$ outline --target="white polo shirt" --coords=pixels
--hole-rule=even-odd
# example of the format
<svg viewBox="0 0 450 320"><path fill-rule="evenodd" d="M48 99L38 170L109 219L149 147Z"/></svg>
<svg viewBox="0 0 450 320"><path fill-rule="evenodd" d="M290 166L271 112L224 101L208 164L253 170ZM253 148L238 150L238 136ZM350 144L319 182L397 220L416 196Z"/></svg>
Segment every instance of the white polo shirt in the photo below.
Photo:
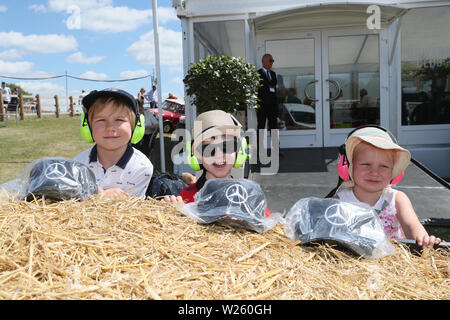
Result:
<svg viewBox="0 0 450 320"><path fill-rule="evenodd" d="M153 166L149 159L140 151L130 146L129 145L121 158L116 164L106 170L98 160L97 153L97 147L96 145L92 147L74 157L75 160L85 164L94 172L98 185L104 189L119 188L131 195L145 199L145 195L153 173Z"/></svg>

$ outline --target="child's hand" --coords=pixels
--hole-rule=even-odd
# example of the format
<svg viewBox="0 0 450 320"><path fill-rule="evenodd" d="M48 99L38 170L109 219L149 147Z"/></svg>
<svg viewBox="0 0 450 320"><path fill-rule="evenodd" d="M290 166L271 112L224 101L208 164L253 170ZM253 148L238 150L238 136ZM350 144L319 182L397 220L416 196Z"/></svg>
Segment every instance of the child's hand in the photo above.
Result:
<svg viewBox="0 0 450 320"><path fill-rule="evenodd" d="M192 183L196 183L196 177L191 174L187 172L183 172L182 174L182 178L183 182L184 182L189 185L194 184Z"/></svg>
<svg viewBox="0 0 450 320"><path fill-rule="evenodd" d="M422 236L418 236L415 240L416 240L418 245L424 248L428 247L432 247L435 245L440 243L441 241L441 239L434 236L433 235L429 236L426 234Z"/></svg>
<svg viewBox="0 0 450 320"><path fill-rule="evenodd" d="M99 187L99 194L107 198L122 198L129 197L129 194L119 188L113 188L104 190Z"/></svg>
<svg viewBox="0 0 450 320"><path fill-rule="evenodd" d="M164 196L163 200L166 202L170 203L176 206L181 206L185 203L184 202L181 196L174 197L176 196L172 195L169 195L171 196Z"/></svg>

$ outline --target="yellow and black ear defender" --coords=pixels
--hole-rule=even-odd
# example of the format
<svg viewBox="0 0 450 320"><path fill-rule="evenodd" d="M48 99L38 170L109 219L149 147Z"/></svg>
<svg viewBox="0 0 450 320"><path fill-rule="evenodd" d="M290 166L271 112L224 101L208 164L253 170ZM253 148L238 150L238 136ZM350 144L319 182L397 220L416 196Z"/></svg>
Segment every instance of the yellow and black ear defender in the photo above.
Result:
<svg viewBox="0 0 450 320"><path fill-rule="evenodd" d="M87 114L84 111L81 115L80 122L80 133L83 139L86 141L91 143L94 142L88 120Z"/></svg>
<svg viewBox="0 0 450 320"><path fill-rule="evenodd" d="M138 116L137 114L137 120L132 134L131 141L130 139L131 144L135 144L139 142L143 137L145 133L145 118L143 114L139 114ZM81 118L80 133L84 140L91 143L94 142L94 141L88 120L87 114L83 112L81 116Z"/></svg>
<svg viewBox="0 0 450 320"><path fill-rule="evenodd" d="M233 168L241 168L245 163L248 156L248 146L247 142L245 138L240 138L239 141L239 147L237 151L236 158ZM187 142L186 148L188 157L188 162L193 170L198 171L202 169L203 169L203 167L200 162L195 156L193 151L192 148L193 141L191 142Z"/></svg>

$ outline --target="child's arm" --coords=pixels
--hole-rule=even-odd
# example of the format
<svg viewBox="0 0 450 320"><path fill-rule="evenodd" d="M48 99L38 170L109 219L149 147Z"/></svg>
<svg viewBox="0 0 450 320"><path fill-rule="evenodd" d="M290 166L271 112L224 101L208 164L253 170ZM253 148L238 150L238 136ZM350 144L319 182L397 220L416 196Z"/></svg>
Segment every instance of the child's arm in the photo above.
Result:
<svg viewBox="0 0 450 320"><path fill-rule="evenodd" d="M427 232L423 226L420 222L414 210L410 200L404 192L398 191L396 197L396 201L397 217L402 227L404 233L407 239L411 239L416 240L418 245L424 247L433 247L433 245L440 243L441 239L434 236L429 236Z"/></svg>
<svg viewBox="0 0 450 320"><path fill-rule="evenodd" d="M98 193L103 196L107 198L118 198L129 197L129 194L119 188L103 189L99 186L98 187Z"/></svg>

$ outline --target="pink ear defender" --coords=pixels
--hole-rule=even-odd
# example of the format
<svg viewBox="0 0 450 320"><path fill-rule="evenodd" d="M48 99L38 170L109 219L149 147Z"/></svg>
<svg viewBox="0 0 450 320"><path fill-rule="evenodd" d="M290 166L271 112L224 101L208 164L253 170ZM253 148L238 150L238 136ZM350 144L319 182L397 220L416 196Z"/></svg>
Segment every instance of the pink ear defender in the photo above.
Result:
<svg viewBox="0 0 450 320"><path fill-rule="evenodd" d="M345 155L346 154L340 154L339 161L337 165L337 171L339 175L342 180L346 181L350 180L350 178L348 170L348 161Z"/></svg>
<svg viewBox="0 0 450 320"><path fill-rule="evenodd" d="M401 181L405 174L403 170L402 172L391 180L391 185L397 185Z"/></svg>

